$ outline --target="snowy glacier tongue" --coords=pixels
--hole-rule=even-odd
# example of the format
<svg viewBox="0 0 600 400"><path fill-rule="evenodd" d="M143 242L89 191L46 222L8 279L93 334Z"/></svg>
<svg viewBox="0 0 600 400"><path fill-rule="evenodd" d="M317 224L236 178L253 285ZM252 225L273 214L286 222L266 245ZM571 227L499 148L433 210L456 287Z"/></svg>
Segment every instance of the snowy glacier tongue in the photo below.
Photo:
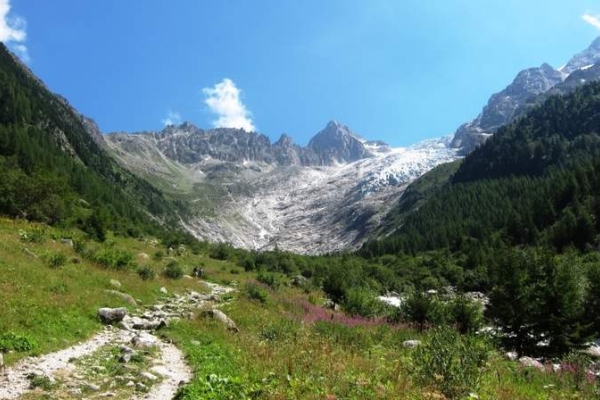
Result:
<svg viewBox="0 0 600 400"><path fill-rule="evenodd" d="M384 151L372 151L375 157L362 159L354 162L330 166L309 167L293 166L286 167L254 166L262 172L246 179L245 184L253 188L252 193L232 195L229 201L222 205L211 218L204 217L185 222L186 227L197 236L211 240L227 242L239 247L261 250L277 248L300 253L316 254L355 248L361 245L371 231L378 227L382 217L395 205L408 184L436 166L457 159L456 150L447 146L447 139L425 141L407 148L388 148Z"/></svg>

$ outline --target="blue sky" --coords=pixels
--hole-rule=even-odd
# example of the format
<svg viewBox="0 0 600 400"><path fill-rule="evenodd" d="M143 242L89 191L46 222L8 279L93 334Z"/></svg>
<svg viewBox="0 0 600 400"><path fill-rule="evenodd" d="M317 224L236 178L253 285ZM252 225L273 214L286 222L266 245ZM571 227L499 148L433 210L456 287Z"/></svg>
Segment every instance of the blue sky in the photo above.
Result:
<svg viewBox="0 0 600 400"><path fill-rule="evenodd" d="M205 129L217 124L235 124L256 129L275 140L285 131L302 145L331 119L339 120L369 139L381 139L397 146L452 133L462 123L476 116L491 94L509 84L519 70L546 62L558 68L573 54L586 48L600 32L600 23L595 27L581 18L585 14L593 17L600 14L599 1L511 0L304 0L300 1L274 0L114 0L92 1L70 0L0 0L0 13L5 22L0 25L0 38L27 59L33 71L54 91L65 96L78 110L96 120L103 132L153 130L161 129L165 122L190 121Z"/></svg>

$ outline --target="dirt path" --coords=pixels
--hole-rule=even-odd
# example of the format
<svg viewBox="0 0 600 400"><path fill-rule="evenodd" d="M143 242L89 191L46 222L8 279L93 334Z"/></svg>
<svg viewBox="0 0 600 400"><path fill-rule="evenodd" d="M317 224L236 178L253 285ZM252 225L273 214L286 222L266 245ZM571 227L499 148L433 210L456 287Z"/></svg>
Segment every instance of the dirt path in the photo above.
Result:
<svg viewBox="0 0 600 400"><path fill-rule="evenodd" d="M182 382L187 382L193 377L181 351L172 344L160 340L150 332L161 322L168 323L171 319L186 317L193 310L209 302L217 300L222 295L234 289L210 283L205 283L211 289L211 294L203 294L191 291L183 295L165 296L160 302L141 313L134 314L125 318L119 328L108 326L89 340L60 351L36 357L26 358L0 372L0 400L16 399L30 391L31 376L45 377L53 383L57 377L69 390L64 393L71 393L74 398L80 398L82 387L95 386L77 379L81 378L76 364L78 359L92 355L106 346L121 346L128 345L141 346L157 346L158 352L149 371L159 382L153 385L147 393L134 395L133 400L164 400L172 398ZM116 395L110 391L97 395L111 398Z"/></svg>

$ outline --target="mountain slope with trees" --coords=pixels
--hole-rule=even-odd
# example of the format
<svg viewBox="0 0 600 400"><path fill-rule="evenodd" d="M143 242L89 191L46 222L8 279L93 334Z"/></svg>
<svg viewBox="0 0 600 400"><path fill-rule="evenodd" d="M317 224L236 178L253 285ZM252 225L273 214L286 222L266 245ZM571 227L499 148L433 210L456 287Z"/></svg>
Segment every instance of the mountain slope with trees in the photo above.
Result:
<svg viewBox="0 0 600 400"><path fill-rule="evenodd" d="M174 204L149 184L118 165L89 131L88 120L84 119L62 98L53 94L22 64L4 46L0 44L0 174L3 178L0 182L0 214L55 224L77 225L95 236L102 237L105 229L133 234L141 230L154 230L157 222L175 219L175 210L183 208Z"/></svg>

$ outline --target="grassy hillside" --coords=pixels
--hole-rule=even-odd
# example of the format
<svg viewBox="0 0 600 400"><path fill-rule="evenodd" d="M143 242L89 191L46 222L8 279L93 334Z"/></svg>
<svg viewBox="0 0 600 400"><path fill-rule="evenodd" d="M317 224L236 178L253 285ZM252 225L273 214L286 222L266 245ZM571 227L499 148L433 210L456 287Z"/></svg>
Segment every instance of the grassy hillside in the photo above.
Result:
<svg viewBox="0 0 600 400"><path fill-rule="evenodd" d="M424 399L463 398L473 391L482 399L534 399L593 398L599 389L593 381L580 381L576 372L552 373L517 367L515 363L504 359L484 337L462 336L447 330L434 330L422 333L405 323L390 323L381 318L362 318L322 307L324 294L309 281L303 288L293 287L287 275L246 272L235 263L211 258L219 255L217 251L206 249L197 254L182 248L167 254L167 248L151 238L141 239L109 237L105 243L81 240L82 232L61 230L44 225L4 219L0 221L0 302L5 306L0 308L0 342L3 346L22 345L4 355L9 365L29 354L40 354L62 348L86 338L102 327L95 315L98 306L132 306L104 291L113 288L110 281L116 279L122 284L121 290L140 300L143 307L153 305L162 294L157 290L163 285L172 294L190 289L201 292L203 286L193 279L172 280L159 275L168 262L176 260L188 273L195 264L203 266L208 279L240 288L220 308L236 322L240 333L231 332L198 309L193 319L176 322L159 332L183 349L195 373L192 381L180 390L178 399L282 399L291 398L314 399ZM135 272L138 266L152 266L159 274L155 279L144 280ZM60 389L55 385L37 389L37 395L25 398L52 398ZM431 355L455 366L447 370L438 370ZM423 346L413 350L402 344L409 339L422 340ZM74 247L61 240L69 237L74 239ZM480 359L464 358L469 354L479 354ZM67 395L62 389L60 398L79 398Z"/></svg>

